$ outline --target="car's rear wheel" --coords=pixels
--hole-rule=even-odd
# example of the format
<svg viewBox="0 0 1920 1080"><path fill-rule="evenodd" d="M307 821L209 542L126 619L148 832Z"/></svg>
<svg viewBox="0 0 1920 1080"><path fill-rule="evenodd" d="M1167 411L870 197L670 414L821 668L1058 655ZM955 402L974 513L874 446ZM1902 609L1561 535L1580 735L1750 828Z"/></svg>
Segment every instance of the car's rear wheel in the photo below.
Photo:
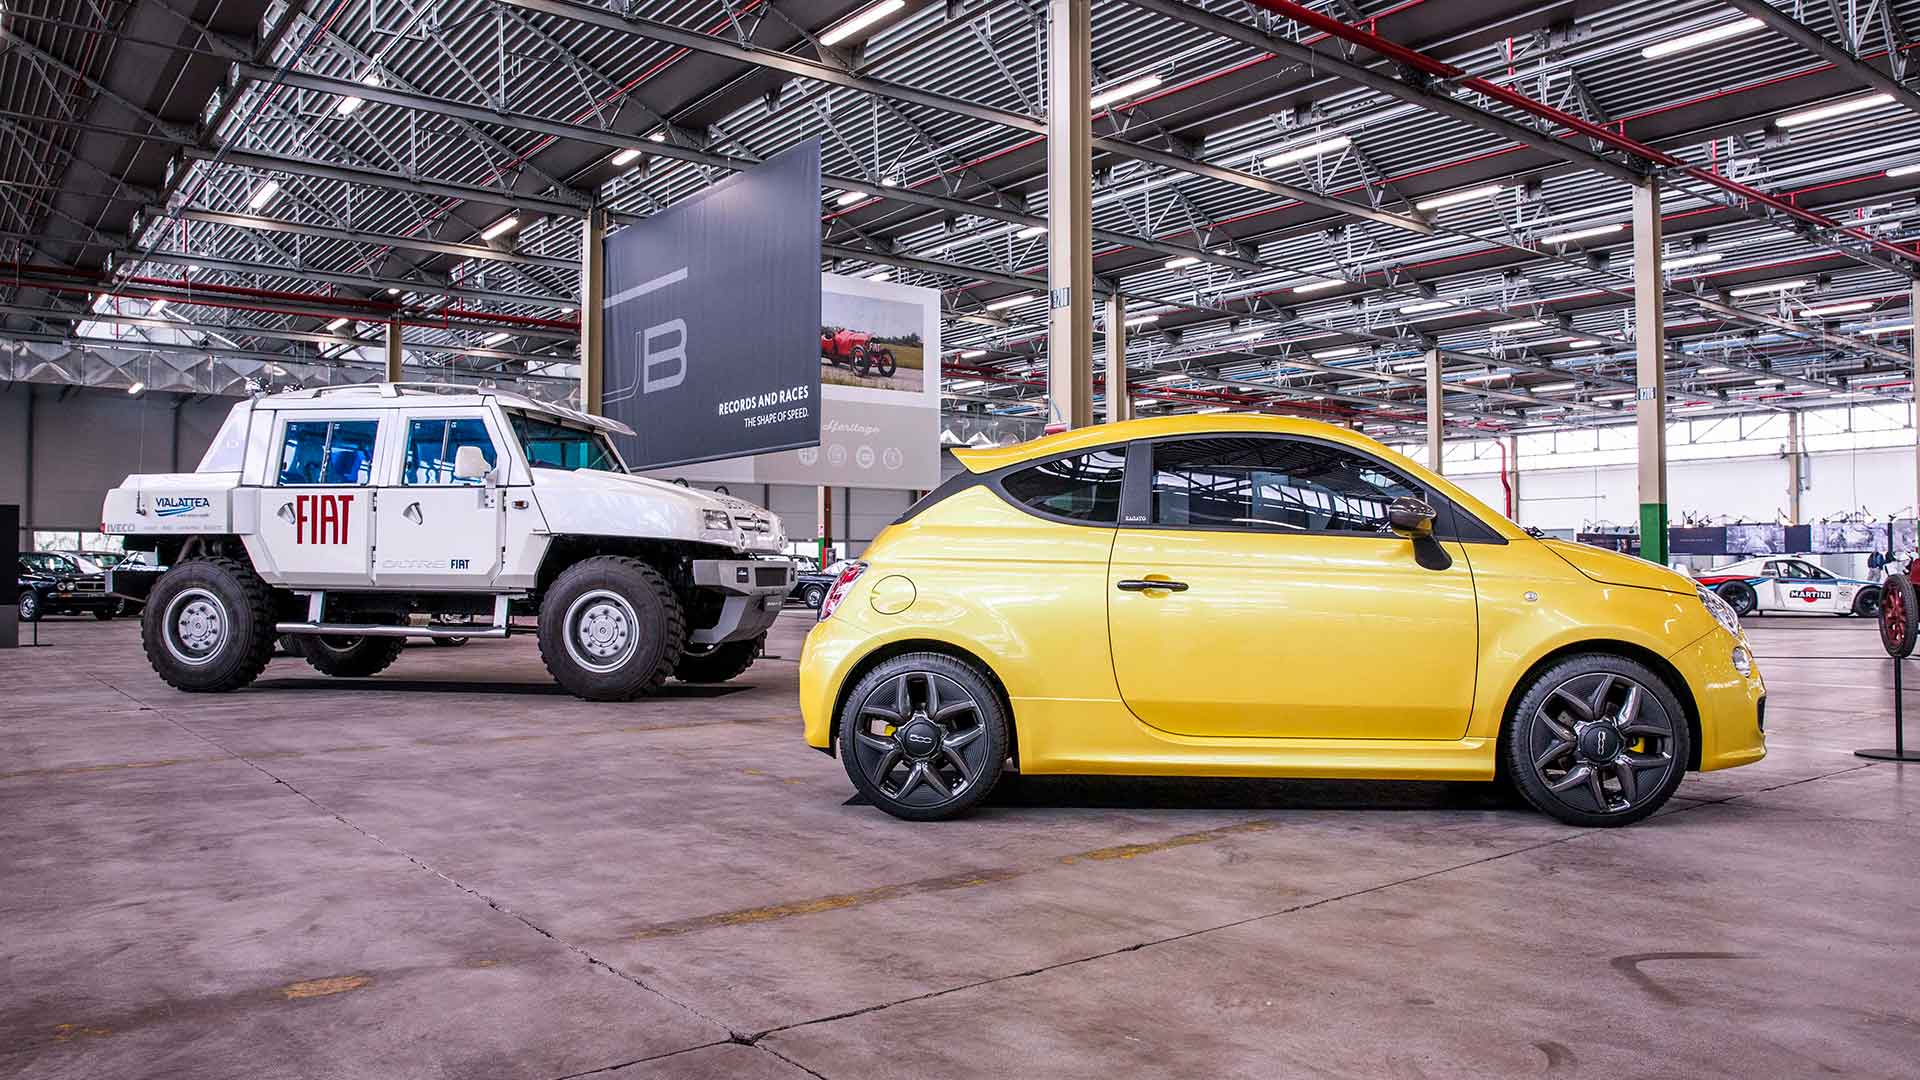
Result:
<svg viewBox="0 0 1920 1080"><path fill-rule="evenodd" d="M910 653L886 660L869 671L848 694L840 716L840 756L851 780L867 799L890 814L907 820L926 821L955 818L973 809L999 781L1009 752L1007 719L998 697L986 677L971 664L941 653Z"/></svg>
<svg viewBox="0 0 1920 1080"><path fill-rule="evenodd" d="M709 684L726 682L746 672L752 665L759 654L766 638L763 634L753 638L709 646L690 646L682 656L675 670L675 677L684 682Z"/></svg>
<svg viewBox="0 0 1920 1080"><path fill-rule="evenodd" d="M811 585L803 593L803 601L806 606L817 611L823 603L826 593L825 587L818 585Z"/></svg>
<svg viewBox="0 0 1920 1080"><path fill-rule="evenodd" d="M1563 660L1535 676L1510 719L1503 741L1507 770L1521 794L1538 810L1569 824L1602 827L1626 825L1648 817L1666 802L1683 778L1689 756L1690 734L1684 709L1664 679L1641 663L1612 654L1586 654Z"/></svg>
<svg viewBox="0 0 1920 1080"><path fill-rule="evenodd" d="M224 692L244 687L256 679L271 658L275 636L273 592L246 564L227 558L195 559L171 568L155 583L142 616L142 645L153 668L169 685L188 692Z"/></svg>
<svg viewBox="0 0 1920 1080"><path fill-rule="evenodd" d="M624 701L651 694L667 680L684 652L686 632L685 615L676 594L659 571L635 557L601 556L583 560L562 572L542 597L538 634L542 658L556 681L575 696L594 701Z"/></svg>
<svg viewBox="0 0 1920 1080"><path fill-rule="evenodd" d="M338 677L367 677L383 671L399 658L404 648L404 640L397 637L308 635L295 635L296 648L311 666L325 674Z"/></svg>
<svg viewBox="0 0 1920 1080"><path fill-rule="evenodd" d="M20 594L18 600L18 614L21 622L37 622L41 616L41 606L38 594L31 590L23 590Z"/></svg>
<svg viewBox="0 0 1920 1080"><path fill-rule="evenodd" d="M1743 617L1753 613L1757 604L1757 595L1752 586L1744 582L1732 581L1720 585L1716 591L1734 610L1736 614Z"/></svg>

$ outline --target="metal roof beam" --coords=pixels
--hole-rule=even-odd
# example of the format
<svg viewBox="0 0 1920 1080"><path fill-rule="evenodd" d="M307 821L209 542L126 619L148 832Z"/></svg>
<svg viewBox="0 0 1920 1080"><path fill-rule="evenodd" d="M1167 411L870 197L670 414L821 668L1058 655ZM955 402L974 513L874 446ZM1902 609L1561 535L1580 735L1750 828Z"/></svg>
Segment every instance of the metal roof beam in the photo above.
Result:
<svg viewBox="0 0 1920 1080"><path fill-rule="evenodd" d="M1787 38L1830 63L1837 69L1858 78L1875 89L1888 94L1909 111L1920 114L1920 94L1899 80L1861 60L1852 52L1834 43L1787 13L1762 0L1724 0L1728 5L1759 19Z"/></svg>

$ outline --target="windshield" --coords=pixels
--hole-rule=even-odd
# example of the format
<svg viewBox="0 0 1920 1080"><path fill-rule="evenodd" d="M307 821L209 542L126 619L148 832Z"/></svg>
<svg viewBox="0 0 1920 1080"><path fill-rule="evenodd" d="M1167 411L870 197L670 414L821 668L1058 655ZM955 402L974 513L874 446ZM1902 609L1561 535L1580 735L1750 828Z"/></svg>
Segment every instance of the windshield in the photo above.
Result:
<svg viewBox="0 0 1920 1080"><path fill-rule="evenodd" d="M509 410L507 414L515 434L519 440L530 466L540 468L624 472L623 467L610 441L603 433L585 428L566 425L547 419Z"/></svg>

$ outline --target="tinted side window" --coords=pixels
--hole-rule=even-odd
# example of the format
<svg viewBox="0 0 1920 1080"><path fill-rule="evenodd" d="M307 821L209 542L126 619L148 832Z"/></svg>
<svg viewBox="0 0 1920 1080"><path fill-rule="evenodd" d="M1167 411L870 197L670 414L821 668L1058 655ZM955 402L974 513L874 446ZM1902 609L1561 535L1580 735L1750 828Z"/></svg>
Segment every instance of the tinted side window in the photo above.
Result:
<svg viewBox="0 0 1920 1080"><path fill-rule="evenodd" d="M1117 523L1125 459L1124 448L1111 448L1055 459L1015 471L1002 478L1001 487L1014 501L1044 515L1094 523Z"/></svg>
<svg viewBox="0 0 1920 1080"><path fill-rule="evenodd" d="M498 465L497 455L484 422L479 419L455 419L451 420L414 420L410 422L403 472L404 483L411 485L478 485L485 481L478 479L459 480L453 475L459 448L470 445L480 447L490 469Z"/></svg>
<svg viewBox="0 0 1920 1080"><path fill-rule="evenodd" d="M283 485L325 484L340 485L366 485L370 479L379 421L317 421L289 421L285 427L279 483Z"/></svg>
<svg viewBox="0 0 1920 1080"><path fill-rule="evenodd" d="M1161 525L1254 528L1315 533L1373 533L1386 529L1388 508L1393 499L1404 496L1422 498L1423 492L1369 457L1339 447L1294 440L1223 437L1155 443L1152 488L1154 521Z"/></svg>

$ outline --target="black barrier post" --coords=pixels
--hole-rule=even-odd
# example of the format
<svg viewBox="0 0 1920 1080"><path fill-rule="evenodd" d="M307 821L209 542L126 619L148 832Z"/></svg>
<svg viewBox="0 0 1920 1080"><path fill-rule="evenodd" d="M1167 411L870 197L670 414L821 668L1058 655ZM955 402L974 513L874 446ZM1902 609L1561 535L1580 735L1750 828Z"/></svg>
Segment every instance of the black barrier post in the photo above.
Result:
<svg viewBox="0 0 1920 1080"><path fill-rule="evenodd" d="M1893 664L1894 722L1894 747L1858 749L1854 753L1862 758L1899 762L1920 761L1920 753L1910 753L1904 747L1904 699L1902 671L1906 658L1912 654L1920 637L1920 597L1907 574L1895 572L1888 574L1883 584L1881 605L1878 620L1882 643Z"/></svg>
<svg viewBox="0 0 1920 1080"><path fill-rule="evenodd" d="M1920 762L1920 752L1908 752L1904 746L1904 701L1902 678L1903 658L1892 658L1894 669L1893 689L1894 693L1894 747L1857 749L1854 754L1864 758L1900 762Z"/></svg>

